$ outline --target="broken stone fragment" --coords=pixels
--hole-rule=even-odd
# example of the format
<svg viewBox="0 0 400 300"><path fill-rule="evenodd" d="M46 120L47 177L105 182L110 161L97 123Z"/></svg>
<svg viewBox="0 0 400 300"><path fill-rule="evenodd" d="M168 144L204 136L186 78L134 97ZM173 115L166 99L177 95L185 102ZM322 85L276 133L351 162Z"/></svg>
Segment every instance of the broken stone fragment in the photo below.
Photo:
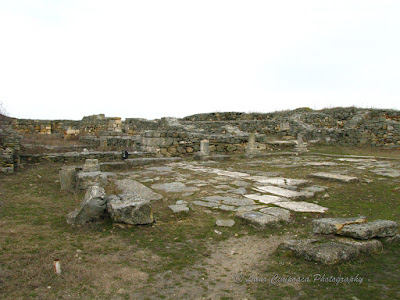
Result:
<svg viewBox="0 0 400 300"><path fill-rule="evenodd" d="M167 206L174 212L172 213L188 212L189 210L189 208L184 204L178 205L180 204L175 204L177 205L173 205Z"/></svg>
<svg viewBox="0 0 400 300"><path fill-rule="evenodd" d="M344 225L363 223L367 223L367 218L362 216L358 217L352 218L330 218L314 219L312 222L313 228L312 230L314 234L336 234L342 229Z"/></svg>
<svg viewBox="0 0 400 300"><path fill-rule="evenodd" d="M357 258L359 255L359 251L355 246L332 242L323 242L319 240L311 239L307 239L305 240L293 240L287 241L281 244L281 249L292 251L295 256L304 258L305 260L318 262L327 265L337 264Z"/></svg>
<svg viewBox="0 0 400 300"><path fill-rule="evenodd" d="M291 217L290 211L286 209L275 207L268 207L260 210L260 212L275 216L276 217L277 217L279 221L283 221L288 222L290 221Z"/></svg>
<svg viewBox="0 0 400 300"><path fill-rule="evenodd" d="M107 176L106 174L99 171L95 171L97 172L78 172L76 176L76 188L79 190L84 190L88 188L90 186L103 186L103 187L107 185Z"/></svg>
<svg viewBox="0 0 400 300"><path fill-rule="evenodd" d="M153 214L152 210L152 206L150 202L137 197L131 194L122 194L118 196L113 195L107 198L107 210L114 222L117 222L135 225L149 224L154 222Z"/></svg>
<svg viewBox="0 0 400 300"><path fill-rule="evenodd" d="M219 219L216 221L216 225L222 227L232 227L235 223L235 221L231 219Z"/></svg>
<svg viewBox="0 0 400 300"><path fill-rule="evenodd" d="M393 221L385 220L376 220L376 221L368 223L357 224L345 225L339 233L340 235L354 238L359 239L370 239L376 237L380 238L387 237L395 236L397 228L397 223Z"/></svg>
<svg viewBox="0 0 400 300"><path fill-rule="evenodd" d="M79 208L75 210L67 215L67 223L71 225L81 225L86 223L92 221L96 220L104 216L105 212L106 206L105 192L103 188L98 186L90 186L87 190L83 200Z"/></svg>
<svg viewBox="0 0 400 300"><path fill-rule="evenodd" d="M317 172L319 173L314 173L309 176L313 177L323 179L340 181L346 183L355 182L359 181L357 177L349 176L338 174L323 172Z"/></svg>
<svg viewBox="0 0 400 300"><path fill-rule="evenodd" d="M278 223L279 222L279 218L273 215L252 211L249 211L245 212L238 212L235 216L246 221L251 225L252 225L259 228L264 228L269 225Z"/></svg>

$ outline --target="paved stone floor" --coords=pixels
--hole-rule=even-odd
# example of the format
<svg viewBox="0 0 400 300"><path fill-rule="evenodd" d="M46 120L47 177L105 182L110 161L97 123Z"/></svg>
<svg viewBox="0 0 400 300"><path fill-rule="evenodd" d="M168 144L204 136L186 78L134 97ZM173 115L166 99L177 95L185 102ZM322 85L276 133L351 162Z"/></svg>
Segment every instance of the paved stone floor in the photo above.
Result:
<svg viewBox="0 0 400 300"><path fill-rule="evenodd" d="M263 213L267 207L278 207L292 213L314 212L324 214L330 207L324 207L316 203L315 196L329 193L329 189L321 183L321 178L330 181L335 180L342 184L356 180L369 182L368 173L381 175L380 181L386 178L394 178L400 176L400 161L383 159L346 157L330 157L314 155L305 155L303 156L279 156L250 159L233 159L225 162L207 161L195 161L191 160L169 163L159 167L145 167L137 171L120 173L119 176L131 177L145 184L157 192L161 191L172 197L170 199L186 201L189 208L193 205L211 209L241 213L253 211ZM288 168L299 170L298 175L294 178L282 176Z"/></svg>

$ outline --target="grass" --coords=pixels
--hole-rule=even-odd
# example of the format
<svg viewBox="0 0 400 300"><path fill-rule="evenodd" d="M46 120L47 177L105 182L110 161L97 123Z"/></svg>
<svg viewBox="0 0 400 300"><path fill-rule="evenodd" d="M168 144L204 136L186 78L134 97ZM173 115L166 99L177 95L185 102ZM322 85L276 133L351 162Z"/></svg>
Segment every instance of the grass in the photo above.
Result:
<svg viewBox="0 0 400 300"><path fill-rule="evenodd" d="M321 217L317 214L296 214L292 223L260 230L254 229L238 219L232 228L215 228L215 219L233 217L231 213L213 211L193 206L189 214L171 214L167 206L180 199L180 195L163 194L164 199L155 203L153 209L157 223L144 226L118 226L107 220L73 228L65 223L65 215L78 206L84 193L70 193L59 190L58 171L62 164L50 163L43 165L31 165L16 174L0 176L0 293L4 299L109 299L169 299L210 297L211 292L219 289L219 299L237 299L236 291L244 290L248 299L315 299L350 299L354 296L360 299L395 299L400 297L399 245L385 245L383 253L371 256L366 255L357 260L336 266L323 266L298 259L283 251L278 251L259 262L252 270L255 276L266 278L268 282L251 282L228 285L228 270L216 279L212 276L216 266L210 264L215 249L230 239L249 237L265 240L272 236L296 235L300 237L309 237L312 218ZM396 209L400 204L398 180L380 176L367 170L354 170L357 176L370 178L374 182L349 184L314 179L315 184L328 186L329 198L318 195L312 200L330 208L326 216L339 217L365 215L371 220L381 219L400 220L400 211ZM251 164L260 159L219 162L211 167L240 171L273 172L292 178L305 178L310 172L322 170L318 167L281 168L277 166L279 159L290 165L293 157L273 157L261 164ZM364 281L360 284L311 282L307 283L271 284L270 279L277 274L281 276L312 276L316 274L326 274L330 276L362 276ZM180 170L180 175L192 180L210 180L210 174L204 173L195 174L188 170ZM193 200L212 193L214 186L209 186L185 198ZM358 149L325 148L326 153L359 154ZM60 277L54 273L52 263L55 258L60 259L63 272ZM119 192L114 185L108 185L108 193ZM337 165L337 170L347 170L347 164ZM174 296L176 290L182 291L180 295ZM137 168L139 178L142 168ZM216 235L215 229L223 233ZM324 161L334 158L323 157ZM252 274L244 274L248 279Z"/></svg>

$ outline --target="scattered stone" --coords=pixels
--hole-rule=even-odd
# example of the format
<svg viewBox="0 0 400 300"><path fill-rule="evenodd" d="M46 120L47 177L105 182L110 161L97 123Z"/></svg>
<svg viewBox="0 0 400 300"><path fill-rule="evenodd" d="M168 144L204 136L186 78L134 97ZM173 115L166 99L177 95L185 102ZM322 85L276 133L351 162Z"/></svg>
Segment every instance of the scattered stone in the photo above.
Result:
<svg viewBox="0 0 400 300"><path fill-rule="evenodd" d="M163 198L160 194L156 193L151 189L140 183L134 180L130 179L122 179L124 180L119 180L115 181L116 184L118 188L122 190L123 193L135 195L138 198L148 201L154 201L159 200Z"/></svg>
<svg viewBox="0 0 400 300"><path fill-rule="evenodd" d="M219 235L220 235L222 234L223 233L217 230L214 230L215 233Z"/></svg>
<svg viewBox="0 0 400 300"><path fill-rule="evenodd" d="M241 187L246 187L250 186L250 183L245 181L239 180L235 180L231 183L234 185Z"/></svg>
<svg viewBox="0 0 400 300"><path fill-rule="evenodd" d="M288 199L286 198L281 197L277 196L269 195L248 194L246 195L244 195L244 197L261 202L262 203L267 204L284 201L288 201Z"/></svg>
<svg viewBox="0 0 400 300"><path fill-rule="evenodd" d="M156 184L152 185L152 188L165 191L166 192L192 192L199 191L199 188L195 187L189 187L184 184L185 183L177 182L171 182L173 183L168 183Z"/></svg>
<svg viewBox="0 0 400 300"><path fill-rule="evenodd" d="M323 172L317 172L319 173L314 173L309 176L311 176L317 178L330 180L334 180L343 182L347 183L356 182L358 181L358 178L356 177L343 175L331 173Z"/></svg>
<svg viewBox="0 0 400 300"><path fill-rule="evenodd" d="M286 209L274 207L268 207L266 208L260 209L260 212L272 215L278 218L279 221L283 221L288 222L290 221L291 217L290 211Z"/></svg>
<svg viewBox="0 0 400 300"><path fill-rule="evenodd" d="M189 210L189 209L186 205L180 204L182 205L173 205L167 206L174 212L172 213L188 212Z"/></svg>
<svg viewBox="0 0 400 300"><path fill-rule="evenodd" d="M314 185L309 187L303 188L303 190L308 191L313 193L324 192L327 188L326 186L322 186Z"/></svg>
<svg viewBox="0 0 400 300"><path fill-rule="evenodd" d="M396 235L397 223L393 221L385 220L375 220L377 221L367 223L357 224L345 225L339 233L340 235L364 240L365 239L370 239L376 237L381 237L379 238L394 236Z"/></svg>
<svg viewBox="0 0 400 300"><path fill-rule="evenodd" d="M367 218L362 216L358 217L352 218L330 218L314 219L312 222L313 227L312 230L314 234L338 234L343 228L343 226L353 224L365 223L367 222Z"/></svg>
<svg viewBox="0 0 400 300"><path fill-rule="evenodd" d="M291 210L297 212L307 212L320 213L324 213L329 209L316 204L315 204L302 201L295 201L297 202L291 201L287 201L289 202L278 202L274 203L274 205Z"/></svg>
<svg viewBox="0 0 400 300"><path fill-rule="evenodd" d="M396 170L392 169L376 169L371 171L377 174L378 175L394 178L400 177L400 172Z"/></svg>
<svg viewBox="0 0 400 300"><path fill-rule="evenodd" d="M149 224L154 222L153 214L152 210L152 206L150 202L137 197L137 195L131 194L122 194L117 196L113 195L114 196L108 198L107 209L110 215L114 222L124 223L128 224L137 225Z"/></svg>
<svg viewBox="0 0 400 300"><path fill-rule="evenodd" d="M104 216L106 205L105 192L103 188L98 186L90 186L87 190L85 194L84 198L79 208L76 209L72 212L67 215L67 223L71 225L82 225L88 222L96 220Z"/></svg>
<svg viewBox="0 0 400 300"><path fill-rule="evenodd" d="M292 240L284 242L281 246L282 249L289 250L293 252L295 256L304 258L305 260L318 262L327 265L337 264L357 258L359 255L359 250L355 247L351 245L342 244L333 242L321 242L320 240L310 239L304 240Z"/></svg>
<svg viewBox="0 0 400 300"><path fill-rule="evenodd" d="M232 211L236 210L236 207L234 206L225 205L221 205L218 207L220 210L227 211Z"/></svg>
<svg viewBox="0 0 400 300"><path fill-rule="evenodd" d="M265 214L260 212L250 211L246 212L239 212L236 214L236 218L237 217L244 220L248 222L252 225L259 228L264 228L268 225L274 224L278 222L280 222L279 221L278 217L269 214Z"/></svg>
<svg viewBox="0 0 400 300"><path fill-rule="evenodd" d="M246 189L243 187L240 188L229 190L226 192L237 194L243 195L247 193Z"/></svg>
<svg viewBox="0 0 400 300"><path fill-rule="evenodd" d="M215 208L217 208L219 204L215 203L212 203L204 201L196 200L197 201L193 201L193 204L200 206Z"/></svg>
<svg viewBox="0 0 400 300"><path fill-rule="evenodd" d="M232 227L235 223L235 221L231 219L219 219L216 221L216 225L222 227Z"/></svg>
<svg viewBox="0 0 400 300"><path fill-rule="evenodd" d="M305 198L309 198L314 196L314 193L306 191L294 191L279 187L273 186L258 186L257 185L256 190L263 192L265 192L284 197L289 198L296 199Z"/></svg>
<svg viewBox="0 0 400 300"><path fill-rule="evenodd" d="M183 200L178 200L177 202L176 200L176 205L184 205L188 204L188 202Z"/></svg>
<svg viewBox="0 0 400 300"><path fill-rule="evenodd" d="M260 183L267 184L282 186L291 185L295 186L302 185L309 183L309 181L308 180L300 179L292 179L281 177L270 177L270 178L262 176L252 176L251 179L256 181Z"/></svg>

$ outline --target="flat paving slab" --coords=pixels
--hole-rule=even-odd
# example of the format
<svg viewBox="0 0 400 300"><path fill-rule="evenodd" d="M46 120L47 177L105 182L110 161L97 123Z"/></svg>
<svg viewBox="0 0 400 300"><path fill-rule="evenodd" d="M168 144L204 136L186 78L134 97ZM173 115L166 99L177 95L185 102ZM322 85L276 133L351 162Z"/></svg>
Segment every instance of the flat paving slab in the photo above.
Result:
<svg viewBox="0 0 400 300"><path fill-rule="evenodd" d="M247 194L243 196L245 197L254 200L255 200L262 203L267 204L284 201L288 201L288 199L283 197L276 196L270 195L265 195L251 194Z"/></svg>
<svg viewBox="0 0 400 300"><path fill-rule="evenodd" d="M308 212L321 213L325 213L328 209L328 208L312 203L310 203L302 201L291 201L287 202L278 202L274 203L274 205L291 210L297 212Z"/></svg>
<svg viewBox="0 0 400 300"><path fill-rule="evenodd" d="M314 196L314 193L307 191L297 191L289 190L284 188L273 186L256 186L256 190L284 197L293 199L306 198L310 198Z"/></svg>
<svg viewBox="0 0 400 300"><path fill-rule="evenodd" d="M312 177L323 179L339 181L347 183L356 182L359 180L357 177L344 175L332 173L323 172L319 172L317 173L313 173L309 175Z"/></svg>

